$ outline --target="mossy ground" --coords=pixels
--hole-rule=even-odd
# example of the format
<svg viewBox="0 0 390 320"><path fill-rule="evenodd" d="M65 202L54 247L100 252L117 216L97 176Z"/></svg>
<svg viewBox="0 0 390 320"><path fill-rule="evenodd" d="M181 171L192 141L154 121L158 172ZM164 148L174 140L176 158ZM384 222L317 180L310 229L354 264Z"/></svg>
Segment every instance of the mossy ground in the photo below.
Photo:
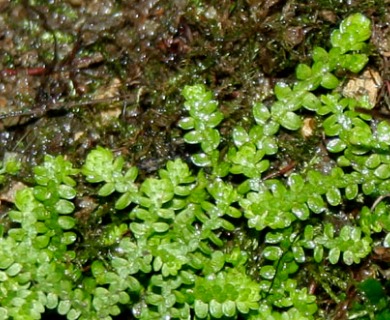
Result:
<svg viewBox="0 0 390 320"><path fill-rule="evenodd" d="M1 37L0 59L2 84L1 93L5 116L2 125L0 155L13 151L23 160L23 172L15 179L30 183L31 167L41 162L45 154L62 154L75 163L82 163L87 153L97 145L109 148L140 169L143 177L153 176L169 159L186 158L195 150L184 144L181 131L176 124L184 112L181 91L186 84L205 83L215 94L226 120L221 128L222 138L230 134L234 126L251 127L252 104L257 100L273 101L273 86L279 81L289 82L298 63L307 62L312 48L316 45L326 47L331 33L343 18L352 12L362 12L373 20L375 32L371 40L372 50L370 65L379 71L385 81L389 79L387 59L383 54L383 39L388 39L389 14L383 1L356 1L352 4L329 1L305 1L301 3L277 1L181 1L174 4L170 1L133 1L129 4L112 1L93 2L55 1L49 5L42 1L15 1L4 4L1 23L8 32ZM316 292L318 305L334 319L345 319L345 305L352 306L357 295L352 286L352 280L359 280L376 265L386 268L388 262L374 255L359 267L340 270L339 266L325 265L313 270L303 270L299 276L303 284L309 271L316 275L312 283L305 283ZM279 142L281 152L275 155L269 174L284 175L283 167L299 168L315 157L322 159L314 165L325 172L334 160L324 149L321 134L315 132L309 140L286 130ZM96 256L101 248L96 241L104 227L104 217L114 202L103 204L99 212L94 211L96 205L92 199L83 199L85 206L76 216L85 226L84 242L79 248L81 260L89 261L88 255ZM250 252L251 276L258 277L256 268L262 248L262 239L256 239L255 232L242 225L227 235L226 250L234 246L240 246ZM342 208L342 212L329 222L340 228L345 224L345 212L353 212L353 208ZM389 93L383 90L378 98L379 112L387 106ZM5 213L12 204L3 200L0 210ZM35 75L31 75L33 68L44 68ZM85 187L81 186L78 192L83 195Z"/></svg>

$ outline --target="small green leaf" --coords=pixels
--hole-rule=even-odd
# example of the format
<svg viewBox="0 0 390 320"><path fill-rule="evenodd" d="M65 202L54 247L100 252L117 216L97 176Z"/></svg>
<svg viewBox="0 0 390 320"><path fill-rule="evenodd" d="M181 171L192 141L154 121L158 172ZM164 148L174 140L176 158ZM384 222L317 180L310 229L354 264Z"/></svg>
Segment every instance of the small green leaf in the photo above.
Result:
<svg viewBox="0 0 390 320"><path fill-rule="evenodd" d="M309 110L314 111L318 110L320 108L321 104L320 100L314 94L310 92L307 92L304 96L302 100L302 106Z"/></svg>
<svg viewBox="0 0 390 320"><path fill-rule="evenodd" d="M354 255L352 251L350 250L348 250L343 253L343 260L345 264L350 266L351 265L353 264L354 260Z"/></svg>
<svg viewBox="0 0 390 320"><path fill-rule="evenodd" d="M381 121L377 126L377 131L378 141L384 143L388 145L390 145L390 124L386 121Z"/></svg>
<svg viewBox="0 0 390 320"><path fill-rule="evenodd" d="M236 146L239 147L248 142L250 141L249 136L245 129L239 126L238 126L233 129L233 140Z"/></svg>
<svg viewBox="0 0 390 320"><path fill-rule="evenodd" d="M354 73L359 73L364 67L367 63L368 59L367 55L363 54L350 54L344 56L341 62L341 66L349 70Z"/></svg>
<svg viewBox="0 0 390 320"><path fill-rule="evenodd" d="M13 277L17 275L23 268L23 266L19 263L13 263L7 270L6 272L8 276Z"/></svg>
<svg viewBox="0 0 390 320"><path fill-rule="evenodd" d="M64 232L64 233L61 238L61 243L66 244L64 245L69 245L73 243L77 240L77 236L76 233L72 232Z"/></svg>
<svg viewBox="0 0 390 320"><path fill-rule="evenodd" d="M365 165L370 169L374 169L378 167L381 163L381 160L380 155L375 153L375 154L370 155L365 162Z"/></svg>
<svg viewBox="0 0 390 320"><path fill-rule="evenodd" d="M58 186L58 193L61 198L68 199L68 200L73 199L76 195L77 192L76 191L73 187L66 185L62 184Z"/></svg>
<svg viewBox="0 0 390 320"><path fill-rule="evenodd" d="M307 199L307 204L310 209L311 210L315 213L318 213L316 214L323 212L325 209L325 204L322 198L322 196L316 193L314 193L310 195L308 201Z"/></svg>
<svg viewBox="0 0 390 320"><path fill-rule="evenodd" d="M299 263L304 263L306 259L304 249L300 246L294 245L292 248L293 255L295 260Z"/></svg>
<svg viewBox="0 0 390 320"><path fill-rule="evenodd" d="M131 223L130 224L130 228L132 232L138 236L143 236L148 233L151 227L150 226L143 223L139 223L133 222Z"/></svg>
<svg viewBox="0 0 390 320"><path fill-rule="evenodd" d="M253 107L253 115L255 120L257 124L262 125L264 125L270 117L271 115L268 109L264 104L260 103L256 103Z"/></svg>
<svg viewBox="0 0 390 320"><path fill-rule="evenodd" d="M169 224L161 222L155 222L157 223L153 223L152 227L154 231L158 233L162 233L168 231L170 227Z"/></svg>
<svg viewBox="0 0 390 320"><path fill-rule="evenodd" d="M320 47L314 47L313 50L312 55L313 59L315 62L320 61L325 61L325 63L328 59L328 54L326 50Z"/></svg>
<svg viewBox="0 0 390 320"><path fill-rule="evenodd" d="M389 178L390 176L390 164L381 164L380 166L376 168L374 172L375 176L379 178L384 180Z"/></svg>
<svg viewBox="0 0 390 320"><path fill-rule="evenodd" d="M339 81L338 78L331 73L327 72L329 73L324 74L321 82L321 86L327 89L334 89L339 85Z"/></svg>
<svg viewBox="0 0 390 320"><path fill-rule="evenodd" d="M334 226L330 223L326 223L324 227L324 234L327 238L332 239L334 236Z"/></svg>
<svg viewBox="0 0 390 320"><path fill-rule="evenodd" d="M218 130L214 129L205 129L204 134L201 140L201 147L204 152L208 154L212 153L218 146L220 142L220 135Z"/></svg>
<svg viewBox="0 0 390 320"><path fill-rule="evenodd" d="M287 129L292 130L298 130L302 125L302 121L300 117L296 114L294 112L288 111L279 119L279 122L281 125Z"/></svg>
<svg viewBox="0 0 390 320"><path fill-rule="evenodd" d="M277 83L274 88L274 91L276 96L278 100L284 100L288 98L292 92L290 87L285 83Z"/></svg>
<svg viewBox="0 0 390 320"><path fill-rule="evenodd" d="M208 304L203 302L204 301L199 300L195 300L194 307L195 313L197 317L202 319L207 317L208 313Z"/></svg>
<svg viewBox="0 0 390 320"><path fill-rule="evenodd" d="M73 212L75 208L74 204L71 202L67 200L61 199L56 203L55 208L56 211L61 214L69 214Z"/></svg>
<svg viewBox="0 0 390 320"><path fill-rule="evenodd" d="M223 316L222 305L222 304L218 302L214 299L210 301L209 306L209 310L211 315L216 318L220 318Z"/></svg>
<svg viewBox="0 0 390 320"><path fill-rule="evenodd" d="M50 236L44 235L39 235L41 236L37 236L34 240L34 243L35 247L40 249L44 248L48 246L50 240Z"/></svg>
<svg viewBox="0 0 390 320"><path fill-rule="evenodd" d="M179 121L178 126L185 130L189 130L193 129L195 124L195 120L191 117L187 117L183 118Z"/></svg>
<svg viewBox="0 0 390 320"><path fill-rule="evenodd" d="M218 111L217 111L213 113L208 115L207 119L204 120L209 128L214 128L219 125L224 118L223 113Z"/></svg>
<svg viewBox="0 0 390 320"><path fill-rule="evenodd" d="M159 207L164 203L168 202L173 198L174 194L174 189L173 185L171 181L167 179L160 179L162 180L151 178L147 178L143 183L141 187L141 191L145 193L149 197L151 201Z"/></svg>
<svg viewBox="0 0 390 320"><path fill-rule="evenodd" d="M279 130L280 125L276 121L272 120L270 121L269 121L264 125L263 130L264 135L268 136L272 136L276 134Z"/></svg>
<svg viewBox="0 0 390 320"><path fill-rule="evenodd" d="M222 307L223 315L225 315L227 317L234 317L236 314L236 305L234 301L231 301L229 300L222 303Z"/></svg>
<svg viewBox="0 0 390 320"><path fill-rule="evenodd" d="M74 320L78 319L81 313L81 310L71 309L70 310L67 314L67 320Z"/></svg>
<svg viewBox="0 0 390 320"><path fill-rule="evenodd" d="M310 213L308 207L306 206L307 205L303 203L301 204L297 204L293 205L292 209L291 209L294 214L297 218L301 220L305 220L309 218Z"/></svg>
<svg viewBox="0 0 390 320"><path fill-rule="evenodd" d="M386 248L390 248L390 233L387 233L383 242L383 246Z"/></svg>
<svg viewBox="0 0 390 320"><path fill-rule="evenodd" d="M269 260L274 261L278 260L282 255L283 253L282 249L279 247L273 246L269 246L265 248L263 252L264 257Z"/></svg>
<svg viewBox="0 0 390 320"><path fill-rule="evenodd" d="M323 246L318 244L318 245L315 246L313 255L315 262L320 263L322 261L324 252L323 247Z"/></svg>
<svg viewBox="0 0 390 320"><path fill-rule="evenodd" d="M67 300L64 300L60 301L57 308L57 312L61 315L66 315L69 311L71 307L71 301Z"/></svg>
<svg viewBox="0 0 390 320"><path fill-rule="evenodd" d="M345 189L345 195L348 200L352 200L356 198L358 194L359 189L357 184L348 184L346 188Z"/></svg>
<svg viewBox="0 0 390 320"><path fill-rule="evenodd" d="M101 187L98 192L98 195L104 197L108 196L114 192L115 190L115 183L113 182L108 182Z"/></svg>
<svg viewBox="0 0 390 320"><path fill-rule="evenodd" d="M347 146L347 145L345 142L338 138L334 138L329 141L326 146L329 151L333 153L338 153L344 150Z"/></svg>
<svg viewBox="0 0 390 320"><path fill-rule="evenodd" d="M129 206L133 200L134 200L135 196L134 194L130 192L125 192L127 193L122 194L119 198L115 203L115 209L120 210L122 210Z"/></svg>
<svg viewBox="0 0 390 320"><path fill-rule="evenodd" d="M76 222L76 221L73 217L65 216L60 216L58 219L58 223L61 228L65 230L71 229L75 226Z"/></svg>
<svg viewBox="0 0 390 320"><path fill-rule="evenodd" d="M296 69L296 76L298 80L305 80L311 77L312 73L311 69L308 65L304 64L298 64L297 68Z"/></svg>
<svg viewBox="0 0 390 320"><path fill-rule="evenodd" d="M210 156L204 153L198 153L200 154L195 154L191 156L192 161L196 166L200 167L204 167L209 166L211 165L211 161Z"/></svg>
<svg viewBox="0 0 390 320"><path fill-rule="evenodd" d="M331 187L326 193L326 198L329 204L330 204L333 206L335 206L340 205L342 200L340 191L339 189L335 187Z"/></svg>
<svg viewBox="0 0 390 320"><path fill-rule="evenodd" d="M47 298L46 307L49 309L53 309L57 307L58 303L58 298L57 294L50 292L47 294Z"/></svg>
<svg viewBox="0 0 390 320"><path fill-rule="evenodd" d="M336 264L338 262L340 255L340 249L338 248L332 248L329 252L329 257L328 255L329 261L332 264Z"/></svg>
<svg viewBox="0 0 390 320"><path fill-rule="evenodd" d="M274 277L276 273L275 267L268 265L265 266L261 267L260 272L261 277L267 280L272 280Z"/></svg>
<svg viewBox="0 0 390 320"><path fill-rule="evenodd" d="M202 133L199 131L194 130L185 134L184 137L185 142L189 144L196 144L202 142L203 138Z"/></svg>

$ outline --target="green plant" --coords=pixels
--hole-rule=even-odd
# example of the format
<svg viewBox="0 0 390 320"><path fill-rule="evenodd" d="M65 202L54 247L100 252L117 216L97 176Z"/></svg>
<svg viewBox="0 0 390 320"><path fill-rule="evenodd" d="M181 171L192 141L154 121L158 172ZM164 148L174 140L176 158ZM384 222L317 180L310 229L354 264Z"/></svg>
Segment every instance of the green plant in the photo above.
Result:
<svg viewBox="0 0 390 320"><path fill-rule="evenodd" d="M344 73L361 71L368 60L368 47L365 41L370 37L370 21L361 14L354 14L346 19L331 37L332 49L313 48L313 65L299 64L296 70L297 80L291 86L281 82L275 86L276 101L269 107L260 102L254 103L252 125L248 130L240 126L233 127L231 137L223 136L218 129L224 118L212 93L203 85L186 86L183 91L188 116L180 120L179 125L185 131L184 140L200 147L192 156L193 167L179 159L170 162L154 176L139 177L137 168L128 165L123 157L116 157L112 151L99 147L91 151L79 170L63 157L46 156L43 165L34 168L35 185L17 192L14 208L1 219L8 219L10 228L3 230L0 240L0 319L39 319L46 309L52 309L70 319L111 319L116 315L130 313L139 319L203 319L226 318L271 319L316 319L324 316L315 295L308 289L312 281L337 303L345 299L345 279L351 280L346 272L338 275L330 274L333 266L358 266L370 255L374 243L389 247L390 220L385 199L389 192L390 166L388 124L380 121L374 131L369 123L370 117L357 111L356 107L372 108L366 99L358 100L342 97L339 89ZM296 166L296 171L285 178L281 172L273 173L285 135L298 136L305 116L315 117L329 154L316 156ZM389 312L381 305L388 300L380 289L374 287L378 300L368 300L372 305L371 314ZM92 197L94 205L86 209L77 204L77 197ZM369 296L371 287L378 286L366 280L360 289ZM354 219L347 210L352 207L359 211Z"/></svg>
<svg viewBox="0 0 390 320"><path fill-rule="evenodd" d="M8 153L4 156L0 169L0 183L4 183L5 178L5 174L14 175L15 175L19 172L21 164L16 155L12 153Z"/></svg>

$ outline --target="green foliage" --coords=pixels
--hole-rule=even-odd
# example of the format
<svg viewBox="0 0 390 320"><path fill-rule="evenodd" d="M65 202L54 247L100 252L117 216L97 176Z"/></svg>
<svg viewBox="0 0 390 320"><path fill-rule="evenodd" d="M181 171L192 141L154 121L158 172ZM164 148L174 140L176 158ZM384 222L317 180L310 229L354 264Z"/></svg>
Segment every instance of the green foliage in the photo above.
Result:
<svg viewBox="0 0 390 320"><path fill-rule="evenodd" d="M363 301L354 305L351 314L354 318L360 317L358 318L362 319L371 319L382 320L387 319L390 314L389 302L389 298L386 294L384 289L379 281L375 279L369 278L357 285L359 291L363 296Z"/></svg>
<svg viewBox="0 0 390 320"><path fill-rule="evenodd" d="M386 201L390 189L389 123L380 121L373 130L367 116L354 110L361 102L341 96L339 73L361 71L368 60L366 40L370 37L370 21L360 14L354 14L342 22L340 29L333 32L330 51L317 47L312 51L313 63L297 65L296 80L292 85L278 83L275 87L275 102L269 107L259 102L254 104L251 128L234 126L231 137L224 137L224 147L218 127L224 119L212 92L203 85L186 86L183 91L188 116L180 120L179 125L185 132L184 141L199 145L199 151L192 156L193 167L179 159L170 162L154 176L139 177L137 168L128 165L123 157L117 157L108 149L98 147L90 152L81 168L77 169L63 157L45 156L44 163L34 168L35 185L17 191L13 208L3 219L10 220L0 239L0 319L40 319L45 310L51 309L70 319L109 319L122 313L140 319L212 319L216 318L281 319L317 319L321 312L315 296L308 290L309 282L316 282L336 303L345 298L345 275L334 275L329 272L331 266L359 266L371 253L373 245L390 246L390 221ZM286 177L274 170L284 151L282 147L286 134L296 137L306 115L316 117L329 154L302 163ZM358 303L354 308L355 318L376 315L386 318L388 298L376 279L368 279L358 287L371 305L363 315ZM76 201L78 197L91 197L97 204L86 210ZM6 161L0 174L15 173L18 167L14 161ZM351 219L347 208L356 208L355 218ZM375 203L371 210L366 203Z"/></svg>
<svg viewBox="0 0 390 320"><path fill-rule="evenodd" d="M6 154L3 159L2 163L0 163L0 184L4 182L5 178L5 174L14 175L15 175L19 172L21 164L22 163L18 160L16 155L12 153L6 153Z"/></svg>

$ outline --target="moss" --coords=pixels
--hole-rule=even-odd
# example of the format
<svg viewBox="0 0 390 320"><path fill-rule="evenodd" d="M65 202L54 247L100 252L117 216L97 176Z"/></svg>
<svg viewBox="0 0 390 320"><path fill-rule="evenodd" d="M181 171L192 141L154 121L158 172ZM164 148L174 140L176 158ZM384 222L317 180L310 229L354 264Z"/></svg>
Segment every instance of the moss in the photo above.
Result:
<svg viewBox="0 0 390 320"><path fill-rule="evenodd" d="M383 287L385 279L366 272L374 265L373 252L387 251L390 242L387 198L389 171L389 125L383 121L376 124L374 133L368 116L357 111L358 100L343 97L339 92L338 70L361 71L367 62L366 42L370 35L370 21L362 14L354 14L343 21L340 29L332 32L330 49L314 48L312 63L298 65L294 83L278 83L275 87L275 101L267 106L260 102L254 103L250 120L237 123L230 132L220 133L226 119L212 91L199 84L187 86L182 90L186 115L180 118L178 125L185 133L182 139L193 146L191 166L182 159L171 160L154 175L143 176L138 168L106 148L98 147L90 151L80 168L62 156L45 156L44 162L33 169L34 181L16 193L13 208L2 218L0 264L0 287L5 296L0 301L1 318L38 319L50 309L70 319L110 319L128 314L141 319L168 317L176 319L232 318L307 319L350 316L357 318L382 317L388 313L388 298ZM310 142L301 134L306 114L313 114L318 123L318 138ZM18 169L17 160L5 161L1 174L14 174ZM301 156L293 150L308 141L308 152ZM296 162L278 170L276 166L287 159ZM322 153L315 155L314 144L323 143ZM330 158L328 167L317 162ZM355 285L362 294L356 295ZM365 103L367 110L374 106ZM288 141L294 148L288 150Z"/></svg>

